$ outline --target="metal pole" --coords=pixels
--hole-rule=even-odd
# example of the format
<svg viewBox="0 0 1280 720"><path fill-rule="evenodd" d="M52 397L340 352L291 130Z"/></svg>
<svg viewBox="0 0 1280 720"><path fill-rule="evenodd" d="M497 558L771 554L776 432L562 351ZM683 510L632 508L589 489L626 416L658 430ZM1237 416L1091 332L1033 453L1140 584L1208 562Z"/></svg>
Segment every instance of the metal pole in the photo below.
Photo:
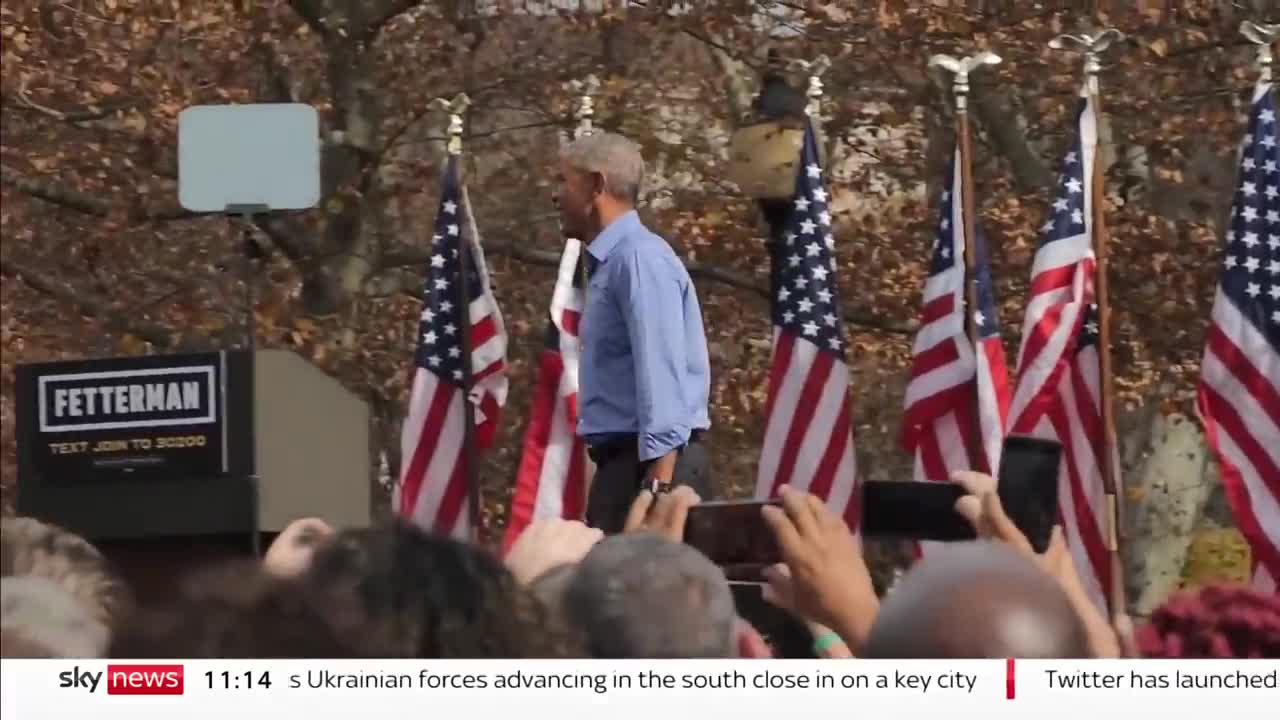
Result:
<svg viewBox="0 0 1280 720"><path fill-rule="evenodd" d="M262 255L253 240L254 216L267 214L270 210L268 206L260 204L236 204L227 206L224 212L228 217L239 216L242 223L242 245L245 294L245 348L249 355L252 368L252 358L256 350L256 324L253 261ZM250 501L250 550L254 557L262 557L260 517L260 483L255 462L253 469L245 480L248 485Z"/></svg>
<svg viewBox="0 0 1280 720"><path fill-rule="evenodd" d="M250 214L245 213L241 216L243 224L242 232L243 234L245 301L245 318L246 348L251 355L256 349L256 319L254 294L253 249L253 220Z"/></svg>
<svg viewBox="0 0 1280 720"><path fill-rule="evenodd" d="M1280 23L1262 25L1247 21L1243 21L1239 30L1248 40L1257 46L1256 65L1259 72L1259 82L1269 84L1272 80L1272 68L1274 60L1270 46L1280 40Z"/></svg>
<svg viewBox="0 0 1280 720"><path fill-rule="evenodd" d="M1101 153L1101 135L1099 131L1095 135L1091 195L1092 239L1096 262L1096 284L1095 291L1099 328L1099 357L1101 414L1103 422L1102 466L1107 518L1106 543L1110 558L1110 590L1108 601L1112 618L1116 619L1128 613L1123 562L1120 552L1121 525L1118 495L1122 480L1119 467L1115 425L1114 376L1111 351L1111 310L1109 301L1108 258L1109 235L1105 220L1104 170ZM1052 49L1062 49L1070 42L1084 47L1086 93L1100 126L1102 115L1098 78L1101 69L1100 56L1114 42L1125 37L1117 29L1110 28L1096 34L1062 35L1050 42Z"/></svg>
<svg viewBox="0 0 1280 720"><path fill-rule="evenodd" d="M1001 59L993 53L984 52L977 55L957 60L945 55L935 55L930 61L930 67L936 66L953 73L955 77L953 85L956 110L956 130L961 180L959 191L964 217L962 232L964 247L965 277L965 301L964 324L966 336L975 355L979 350L974 314L979 308L976 279L976 216L972 172L972 144L967 112L967 99L969 92L969 75L982 67L1000 63ZM976 424L980 417L976 384L969 407L974 421L965 438L971 468L995 473L996 469L988 466L981 439L981 433Z"/></svg>

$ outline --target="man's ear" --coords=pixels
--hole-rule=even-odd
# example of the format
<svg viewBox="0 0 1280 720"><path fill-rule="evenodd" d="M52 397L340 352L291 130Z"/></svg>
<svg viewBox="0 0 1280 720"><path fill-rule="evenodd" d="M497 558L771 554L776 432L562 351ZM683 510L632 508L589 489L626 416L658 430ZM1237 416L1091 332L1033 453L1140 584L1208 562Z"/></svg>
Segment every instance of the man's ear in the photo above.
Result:
<svg viewBox="0 0 1280 720"><path fill-rule="evenodd" d="M757 630L748 622L739 617L735 622L735 631L737 652L738 658L749 659L772 659L772 651Z"/></svg>
<svg viewBox="0 0 1280 720"><path fill-rule="evenodd" d="M607 188L607 184L603 173L597 172L592 172L588 175L591 189L591 195L593 200L606 193Z"/></svg>

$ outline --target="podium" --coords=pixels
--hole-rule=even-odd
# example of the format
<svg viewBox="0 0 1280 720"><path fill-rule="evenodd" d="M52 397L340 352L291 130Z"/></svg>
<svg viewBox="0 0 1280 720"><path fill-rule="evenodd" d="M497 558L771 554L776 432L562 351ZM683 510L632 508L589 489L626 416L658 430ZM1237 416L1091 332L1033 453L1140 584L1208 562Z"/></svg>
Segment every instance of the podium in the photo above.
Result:
<svg viewBox="0 0 1280 720"><path fill-rule="evenodd" d="M282 349L98 359L23 365L17 367L18 512L74 531L97 545L128 577L145 585L194 560L256 553L266 535L277 533L297 517L319 516L335 527L365 527L371 520L373 478L370 445L370 414L366 403L300 356Z"/></svg>

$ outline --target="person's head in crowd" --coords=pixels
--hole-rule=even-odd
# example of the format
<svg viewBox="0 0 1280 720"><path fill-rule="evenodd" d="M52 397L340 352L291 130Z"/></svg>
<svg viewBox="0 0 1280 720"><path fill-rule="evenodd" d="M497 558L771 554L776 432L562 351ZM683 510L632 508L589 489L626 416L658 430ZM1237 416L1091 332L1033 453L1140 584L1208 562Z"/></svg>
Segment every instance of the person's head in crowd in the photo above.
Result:
<svg viewBox="0 0 1280 720"><path fill-rule="evenodd" d="M565 617L564 598L567 590L576 570L576 564L562 564L547 571L533 580L528 586L529 591L549 610L561 617Z"/></svg>
<svg viewBox="0 0 1280 720"><path fill-rule="evenodd" d="M3 577L0 581L0 654L8 658L85 658L102 657L106 651L111 631L86 605L53 580L33 575Z"/></svg>
<svg viewBox="0 0 1280 720"><path fill-rule="evenodd" d="M389 527L341 531L318 551L305 580L310 592L319 598L340 636L362 644L372 655L391 657L454 658L540 658L581 656L580 646L564 625L523 587L496 557L474 547L442 537L434 537L408 525L396 524Z"/></svg>
<svg viewBox="0 0 1280 720"><path fill-rule="evenodd" d="M140 609L113 635L109 656L117 658L335 658L368 657L359 645L342 643L311 596L297 583L273 577L255 561L232 561L195 573L184 583L175 600L159 606Z"/></svg>
<svg viewBox="0 0 1280 720"><path fill-rule="evenodd" d="M1209 586L1197 593L1185 593L1174 596L1153 612L1148 622L1137 630L1135 642L1138 655L1149 658L1232 658L1237 659L1280 658L1280 596L1258 592L1243 587Z"/></svg>
<svg viewBox="0 0 1280 720"><path fill-rule="evenodd" d="M263 559L263 566L266 571L278 577L286 578L297 577L305 573L311 562L317 548L333 534L332 528L322 520L317 518L303 518L290 523L274 540Z"/></svg>
<svg viewBox="0 0 1280 720"><path fill-rule="evenodd" d="M132 599L127 587L111 569L102 554L83 538L59 527L28 517L7 517L0 520L0 577L32 576L44 578L56 584L83 606L94 619L109 628L122 619L129 611Z"/></svg>
<svg viewBox="0 0 1280 720"><path fill-rule="evenodd" d="M578 138L564 147L560 159L560 184L556 200L566 237L578 238L588 242L615 219L634 208L638 202L645 167L639 146L633 141L615 133L599 132Z"/></svg>
<svg viewBox="0 0 1280 720"><path fill-rule="evenodd" d="M1092 656L1087 631L1060 585L1031 560L1003 543L981 541L946 545L933 550L903 577L893 592L882 603L860 657L891 659L916 658L1082 658Z"/></svg>
<svg viewBox="0 0 1280 720"><path fill-rule="evenodd" d="M566 614L581 626L593 656L599 658L729 658L737 655L736 612L731 592L722 570L695 549L644 531L612 536L595 545L578 566L565 591L563 601Z"/></svg>

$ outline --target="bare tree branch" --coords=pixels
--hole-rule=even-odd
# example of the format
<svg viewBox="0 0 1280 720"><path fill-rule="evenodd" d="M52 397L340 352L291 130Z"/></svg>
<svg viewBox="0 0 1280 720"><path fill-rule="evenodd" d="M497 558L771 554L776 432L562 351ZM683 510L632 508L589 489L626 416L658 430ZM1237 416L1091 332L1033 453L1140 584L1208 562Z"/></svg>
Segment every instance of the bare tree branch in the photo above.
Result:
<svg viewBox="0 0 1280 720"><path fill-rule="evenodd" d="M326 6L325 0L290 0L289 4L295 12L306 22L308 26L322 38L327 40L330 35L330 31L325 22L329 12Z"/></svg>
<svg viewBox="0 0 1280 720"><path fill-rule="evenodd" d="M261 42L255 47L262 60L266 76L267 91L264 100L268 102L281 103L295 102L290 74L274 45L268 42Z"/></svg>
<svg viewBox="0 0 1280 720"><path fill-rule="evenodd" d="M74 124L104 119L118 111L131 107L139 102L137 98L123 98L101 103L92 103L88 107L71 110L60 110L39 104L32 100L23 92L14 93L18 102L9 102L6 97L5 106L36 113Z"/></svg>
<svg viewBox="0 0 1280 720"><path fill-rule="evenodd" d="M997 87L989 76L976 82L976 92L971 94L973 105L977 116L985 129L996 151L1008 159L1018 185L1024 191L1038 190L1052 186L1055 181L1054 173L1030 144L1025 131L1019 124L1019 114L1013 106L1013 97Z"/></svg>
<svg viewBox="0 0 1280 720"><path fill-rule="evenodd" d="M28 286L59 301L75 307L80 314L86 317L102 319L110 330L131 334L161 349L172 347L173 341L170 331L161 325L141 320L123 313L107 310L110 303L81 288L75 288L34 269L10 260L0 260L0 274L20 279Z"/></svg>
<svg viewBox="0 0 1280 720"><path fill-rule="evenodd" d="M382 7L374 9L369 12L370 19L362 33L362 40L369 42L375 39L385 25L397 16L421 4L424 0L391 0L382 3Z"/></svg>
<svg viewBox="0 0 1280 720"><path fill-rule="evenodd" d="M752 91L749 85L749 79L753 73L750 65L740 58L736 57L733 51L717 38L709 37L685 27L682 32L704 44L722 76L731 111L733 115L732 121L737 122L747 115L752 106Z"/></svg>
<svg viewBox="0 0 1280 720"><path fill-rule="evenodd" d="M83 213L103 217L109 216L115 204L109 199L88 194L57 183L25 176L6 166L0 166L0 184L54 204ZM132 221L161 221L185 219L199 217L196 213L180 208L149 209L138 203L134 203L126 215Z"/></svg>
<svg viewBox="0 0 1280 720"><path fill-rule="evenodd" d="M269 215L256 224L257 229L261 231L284 256L296 265L303 267L316 258L317 252L314 242L308 242L304 239L306 234L304 229L297 227L296 223L290 222L287 218L276 215Z"/></svg>
<svg viewBox="0 0 1280 720"><path fill-rule="evenodd" d="M477 140L488 138L510 132L547 127L564 127L567 122L557 119L551 120L525 123L497 128L491 130L466 134L462 135L464 143L468 143ZM422 137L421 142L426 143L444 143L448 138L444 136L431 135Z"/></svg>
<svg viewBox="0 0 1280 720"><path fill-rule="evenodd" d="M0 185L6 186L40 199L87 214L106 216L110 212L111 204L108 200L77 191L69 187L59 186L33 178L24 177L6 166L0 166Z"/></svg>
<svg viewBox="0 0 1280 720"><path fill-rule="evenodd" d="M722 268L686 260L685 265L690 276L695 279L707 280L754 293L766 299L771 296L768 287L747 276ZM549 267L559 267L561 256L557 253L529 248L526 244L491 239L485 241L483 246L486 254L502 254L531 264ZM909 335L918 329L914 324L899 324L846 305L842 310L843 319L848 323L872 330L894 334ZM416 266L423 267L430 261L431 253L426 250L408 250L384 256L382 269L386 270L398 267ZM416 293L422 282L417 278L415 284L408 290Z"/></svg>

